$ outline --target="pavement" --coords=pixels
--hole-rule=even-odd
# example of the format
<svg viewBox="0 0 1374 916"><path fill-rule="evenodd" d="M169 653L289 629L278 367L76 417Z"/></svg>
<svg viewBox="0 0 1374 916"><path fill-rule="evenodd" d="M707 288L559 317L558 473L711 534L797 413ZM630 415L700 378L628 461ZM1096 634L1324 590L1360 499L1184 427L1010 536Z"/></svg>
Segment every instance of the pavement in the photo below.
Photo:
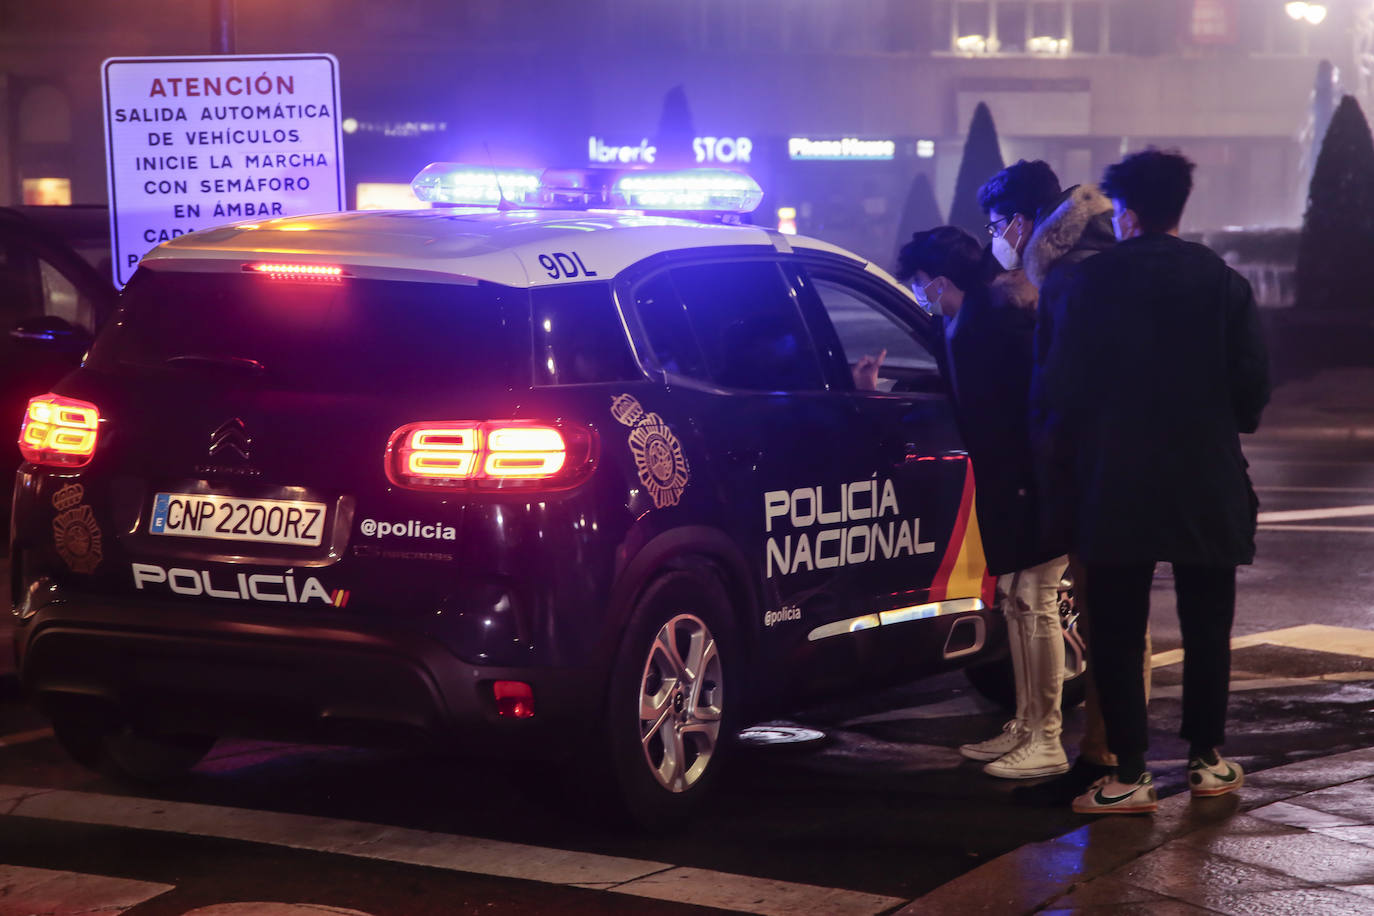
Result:
<svg viewBox="0 0 1374 916"><path fill-rule="evenodd" d="M1194 800L1186 792L1162 800L1155 814L1099 816L1084 827L1054 839L1021 847L951 881L900 910L898 916L957 914L1173 914L1374 914L1374 747L1247 774L1245 786L1228 796Z"/></svg>
<svg viewBox="0 0 1374 916"><path fill-rule="evenodd" d="M1276 388L1253 440L1260 442L1275 441L1302 442L1362 441L1374 443L1374 367L1342 367L1324 370L1302 379L1294 379Z"/></svg>

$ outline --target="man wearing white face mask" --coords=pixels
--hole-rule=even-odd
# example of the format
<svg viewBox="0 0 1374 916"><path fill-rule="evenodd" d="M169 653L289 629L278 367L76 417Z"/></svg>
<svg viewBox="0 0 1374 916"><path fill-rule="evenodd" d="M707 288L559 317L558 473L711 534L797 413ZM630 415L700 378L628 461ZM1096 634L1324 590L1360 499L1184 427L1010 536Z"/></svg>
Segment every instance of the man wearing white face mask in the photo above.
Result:
<svg viewBox="0 0 1374 916"><path fill-rule="evenodd" d="M1021 160L992 177L980 188L978 200L989 220L986 227L991 239L991 252L1005 270L1015 270L1022 266L1023 255L1034 231L1038 215L1060 197L1061 189L1057 176L1048 164L1041 160L1031 161Z"/></svg>

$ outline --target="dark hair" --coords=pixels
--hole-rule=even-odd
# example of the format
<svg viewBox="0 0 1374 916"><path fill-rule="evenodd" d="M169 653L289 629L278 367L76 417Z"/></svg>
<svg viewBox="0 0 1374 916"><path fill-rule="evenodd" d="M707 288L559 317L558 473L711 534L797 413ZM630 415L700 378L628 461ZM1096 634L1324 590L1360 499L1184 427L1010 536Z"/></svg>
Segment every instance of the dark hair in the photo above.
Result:
<svg viewBox="0 0 1374 916"><path fill-rule="evenodd" d="M1020 213L1033 222L1041 209L1055 202L1061 194L1060 183L1052 168L1043 160L1028 161L1023 159L1003 169L987 181L978 191L978 202L986 214L994 210L1008 217Z"/></svg>
<svg viewBox="0 0 1374 916"><path fill-rule="evenodd" d="M1099 189L1108 197L1121 202L1135 213L1143 230L1152 233L1167 232L1178 226L1192 187L1192 173L1196 165L1176 150L1163 151L1152 148L1130 155L1105 170Z"/></svg>
<svg viewBox="0 0 1374 916"><path fill-rule="evenodd" d="M931 277L945 276L961 290L968 291L979 283L983 275L983 249L977 240L963 229L953 226L943 226L915 233L910 241L900 250L898 270L899 278L908 282L919 270Z"/></svg>

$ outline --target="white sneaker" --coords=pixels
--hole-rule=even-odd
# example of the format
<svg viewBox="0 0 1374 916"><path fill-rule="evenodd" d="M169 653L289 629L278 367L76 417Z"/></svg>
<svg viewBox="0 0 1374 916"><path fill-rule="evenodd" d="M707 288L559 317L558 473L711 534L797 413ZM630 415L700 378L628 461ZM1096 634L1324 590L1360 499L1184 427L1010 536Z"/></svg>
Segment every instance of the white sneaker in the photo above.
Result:
<svg viewBox="0 0 1374 916"><path fill-rule="evenodd" d="M1013 719L1005 724L1000 734L985 741L961 745L958 752L966 758L977 761L993 761L1009 753L1027 741L1030 736L1025 724L1021 719Z"/></svg>
<svg viewBox="0 0 1374 916"><path fill-rule="evenodd" d="M1047 738L1037 733L1015 749L985 766L984 773L996 777L1010 779L1027 779L1061 774L1067 772L1070 766L1059 738Z"/></svg>

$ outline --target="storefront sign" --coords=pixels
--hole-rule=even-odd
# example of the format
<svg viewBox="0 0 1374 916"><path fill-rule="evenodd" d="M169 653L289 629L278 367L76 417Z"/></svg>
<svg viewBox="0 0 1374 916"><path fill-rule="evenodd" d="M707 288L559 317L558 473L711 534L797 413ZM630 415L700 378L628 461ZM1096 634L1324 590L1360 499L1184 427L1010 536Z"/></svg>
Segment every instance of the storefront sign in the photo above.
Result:
<svg viewBox="0 0 1374 916"><path fill-rule="evenodd" d="M214 56L107 59L102 67L108 183L115 283L125 285L144 254L160 243L192 231L241 220L344 209L337 59L327 54L259 56Z"/></svg>
<svg viewBox="0 0 1374 916"><path fill-rule="evenodd" d="M835 140L818 140L801 137L793 137L788 140L789 158L793 160L830 160L834 161L851 160L890 160L895 157L896 143L892 140L863 140L851 137Z"/></svg>
<svg viewBox="0 0 1374 916"><path fill-rule="evenodd" d="M742 164L751 162L753 143L750 137L727 137L701 136L693 138L693 147L696 163L701 164ZM589 162L600 164L654 164L658 150L647 138L641 139L637 145L615 145L598 136L590 136L588 142Z"/></svg>

